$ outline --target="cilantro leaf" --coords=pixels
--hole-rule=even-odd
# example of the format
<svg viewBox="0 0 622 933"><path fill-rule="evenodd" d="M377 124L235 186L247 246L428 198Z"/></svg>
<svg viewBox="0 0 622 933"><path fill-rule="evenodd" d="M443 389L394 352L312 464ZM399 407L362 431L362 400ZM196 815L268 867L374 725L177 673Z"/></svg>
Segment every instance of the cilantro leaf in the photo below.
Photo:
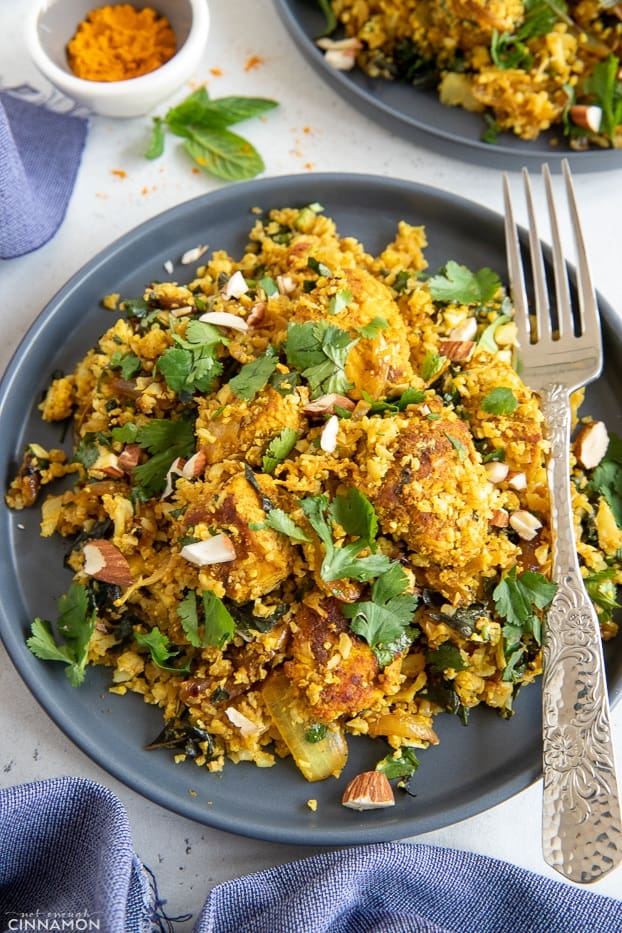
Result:
<svg viewBox="0 0 622 933"><path fill-rule="evenodd" d="M153 455L145 462L132 470L132 479L141 495L149 498L159 494L164 487L167 473L172 462L178 457L188 458L194 451L195 441L193 424L185 419L172 420L164 419L153 419L138 429L135 440L142 447Z"/></svg>
<svg viewBox="0 0 622 933"><path fill-rule="evenodd" d="M134 637L139 647L144 647L149 649L152 661L162 669L178 673L185 673L189 671L190 667L189 660L184 667L174 667L165 663L170 659L175 657L179 654L179 650L171 650L171 645L168 636L160 630L158 626L154 626L149 632L144 634L136 631L134 633Z"/></svg>
<svg viewBox="0 0 622 933"><path fill-rule="evenodd" d="M205 628L203 641L204 645L222 648L233 636L235 629L235 621L220 598L210 591L202 591L202 602Z"/></svg>
<svg viewBox="0 0 622 933"><path fill-rule="evenodd" d="M328 308L328 313L332 315L336 315L342 312L352 300L352 292L346 288L338 290L335 295L330 298Z"/></svg>
<svg viewBox="0 0 622 933"><path fill-rule="evenodd" d="M426 657L426 664L431 670L441 674L448 669L452 669L456 671L460 671L469 667L468 663L463 659L459 649L449 642L445 642L436 649L428 651Z"/></svg>
<svg viewBox="0 0 622 933"><path fill-rule="evenodd" d="M321 577L326 581L348 578L364 581L370 580L385 572L391 565L390 559L384 555L373 553L360 557L361 552L374 547L374 542L362 536L347 544L338 546L334 543L329 518L335 516L326 496L321 495L300 501L309 522L324 545L325 552L320 571ZM345 509L340 513L342 518L346 518ZM365 499L362 493L358 493L361 498ZM369 517L365 520L369 523Z"/></svg>
<svg viewBox="0 0 622 933"><path fill-rule="evenodd" d="M375 653L381 667L392 661L395 655L406 648L412 640L413 631L409 627L418 602L416 596L403 594L408 585L408 577L398 563L391 563L388 568L374 583L371 588L371 600L341 606L345 617L351 619L350 628L367 642Z"/></svg>
<svg viewBox="0 0 622 933"><path fill-rule="evenodd" d="M202 641L199 632L199 622L197 610L197 602L195 590L189 590L177 607L177 613L186 636L191 645L198 648L202 646Z"/></svg>
<svg viewBox="0 0 622 933"><path fill-rule="evenodd" d="M482 333L478 341L478 347L490 353L496 353L499 348L495 341L494 336L498 328L511 320L508 315L502 314L486 327Z"/></svg>
<svg viewBox="0 0 622 933"><path fill-rule="evenodd" d="M614 581L618 571L613 567L609 567L601 571L591 573L584 579L585 587L590 598L600 611L599 616L603 622L611 619L615 610L621 608L617 600L617 587Z"/></svg>
<svg viewBox="0 0 622 933"><path fill-rule="evenodd" d="M308 382L311 389L313 398L329 393L346 394L351 387L345 373L345 368L349 352L358 342L358 338L352 340L348 332L324 321L306 322L289 324L284 348L289 365L297 369Z"/></svg>
<svg viewBox="0 0 622 933"><path fill-rule="evenodd" d="M410 405L420 403L425 400L425 391L412 388L408 388L398 397L374 401L367 393L363 392L363 399L370 404L370 414L383 413L387 412L393 414L403 411Z"/></svg>
<svg viewBox="0 0 622 933"><path fill-rule="evenodd" d="M506 387L496 387L489 392L483 399L481 403L481 409L488 413L499 415L508 415L513 413L518 406L518 402L512 390Z"/></svg>
<svg viewBox="0 0 622 933"><path fill-rule="evenodd" d="M276 368L278 362L278 358L270 346L264 355L242 366L239 373L228 382L229 387L234 394L247 401L252 401L257 393L265 387Z"/></svg>
<svg viewBox="0 0 622 933"><path fill-rule="evenodd" d="M526 651L525 636L531 636L539 646L541 642L541 618L535 610L543 610L551 603L558 586L543 575L533 571L525 571L518 578L515 566L508 572L503 574L499 583L492 593L498 615L506 620L503 626L503 642L506 665L502 677L504 681L516 680L520 673L516 667Z"/></svg>
<svg viewBox="0 0 622 933"><path fill-rule="evenodd" d="M325 264L314 257L308 257L307 263L308 267L314 271L320 276L327 277L331 277L332 275L330 268L325 265Z"/></svg>
<svg viewBox="0 0 622 933"><path fill-rule="evenodd" d="M138 373L142 366L141 360L136 355L129 352L123 353L116 351L110 356L110 367L114 369L120 369L122 378L128 380Z"/></svg>
<svg viewBox="0 0 622 933"><path fill-rule="evenodd" d="M373 547L378 531L378 520L372 504L366 496L356 488L349 488L346 493L336 495L330 504L329 513L333 521L339 524L347 534L359 537Z"/></svg>
<svg viewBox="0 0 622 933"><path fill-rule="evenodd" d="M427 352L422 363L421 378L427 383L432 382L441 372L447 357L445 357L435 353Z"/></svg>
<svg viewBox="0 0 622 933"><path fill-rule="evenodd" d="M449 303L455 303L471 305L482 305L491 300L501 286L501 282L498 276L493 271L486 267L474 273L464 266L450 259L439 274L431 277L428 281L429 290L434 300Z"/></svg>
<svg viewBox="0 0 622 933"><path fill-rule="evenodd" d="M367 339L374 339L381 331L389 328L389 325L385 318L380 316L376 316L366 325L355 328L358 333L363 337Z"/></svg>
<svg viewBox="0 0 622 933"><path fill-rule="evenodd" d="M619 79L620 60L614 55L610 55L606 60L597 62L594 66L591 75L585 79L582 85L582 91L602 109L602 118L600 130L612 141L616 129L622 122L622 86Z"/></svg>
<svg viewBox="0 0 622 933"><path fill-rule="evenodd" d="M262 459L262 464L264 472L269 474L273 473L276 466L286 458L294 447L298 438L298 434L293 428L285 427L276 437L271 440L267 447L264 455Z"/></svg>
<svg viewBox="0 0 622 933"><path fill-rule="evenodd" d="M168 386L178 395L191 395L196 391L203 393L211 391L217 378L222 373L222 365L216 358L218 345L228 343L215 326L197 320L189 321L184 338L174 332L172 336L177 346L168 348L157 360L156 369L161 372Z"/></svg>
<svg viewBox="0 0 622 933"><path fill-rule="evenodd" d="M326 738L327 732L327 726L323 723L315 723L306 730L305 735L305 740L310 743L314 744L319 742Z"/></svg>
<svg viewBox="0 0 622 933"><path fill-rule="evenodd" d="M67 665L65 672L72 686L78 686L83 682L88 655L88 646L95 627L96 611L91 595L85 586L73 582L65 595L61 596L57 604L58 615L57 628L64 639L64 643L58 643L54 637L50 622L36 617L31 626L31 635L26 642L28 649L40 659L61 661Z"/></svg>
<svg viewBox="0 0 622 933"><path fill-rule="evenodd" d="M264 522L255 523L255 522L249 524L250 530L260 530L267 527L284 534L295 541L311 541L305 533L293 520L288 514L281 509L277 508L272 508L267 513Z"/></svg>

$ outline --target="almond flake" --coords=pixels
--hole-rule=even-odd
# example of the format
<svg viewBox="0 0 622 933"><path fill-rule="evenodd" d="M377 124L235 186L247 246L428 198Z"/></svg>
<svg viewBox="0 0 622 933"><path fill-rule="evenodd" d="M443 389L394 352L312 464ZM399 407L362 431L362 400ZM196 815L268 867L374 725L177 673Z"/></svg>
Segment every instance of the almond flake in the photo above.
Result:
<svg viewBox="0 0 622 933"><path fill-rule="evenodd" d="M238 316L227 312L223 312L213 311L202 314L199 318L200 321L213 324L213 325L231 328L244 332L248 331L248 325L246 321Z"/></svg>
<svg viewBox="0 0 622 933"><path fill-rule="evenodd" d="M207 245L199 245L184 252L180 259L182 265L190 264L197 261L209 248Z"/></svg>
<svg viewBox="0 0 622 933"><path fill-rule="evenodd" d="M182 475L187 479L192 479L202 474L205 468L207 461L207 457L205 451L201 449L188 459L182 468Z"/></svg>
<svg viewBox="0 0 622 933"><path fill-rule="evenodd" d="M230 538L224 532L204 540L185 545L179 554L187 561L197 566L201 566L232 561L236 558L236 553Z"/></svg>
<svg viewBox="0 0 622 933"><path fill-rule="evenodd" d="M249 289L248 285L242 273L238 270L229 278L221 291L222 297L226 299L235 298L235 299L239 298L246 293Z"/></svg>
<svg viewBox="0 0 622 933"><path fill-rule="evenodd" d="M336 447L338 431L339 431L339 420L337 416L333 414L327 421L322 430L320 438L320 446L323 451L330 453L334 451Z"/></svg>
<svg viewBox="0 0 622 933"><path fill-rule="evenodd" d="M439 351L441 355L452 361L457 361L468 360L472 355L476 345L474 341L468 340L444 340L440 342Z"/></svg>
<svg viewBox="0 0 622 933"><path fill-rule="evenodd" d="M314 415L333 414L336 407L346 410L351 411L355 408L355 403L347 397L336 393L328 393L306 404L303 409L305 414Z"/></svg>
<svg viewBox="0 0 622 933"><path fill-rule="evenodd" d="M289 295L295 290L296 284L290 276L286 275L277 275L276 282L280 295Z"/></svg>
<svg viewBox="0 0 622 933"><path fill-rule="evenodd" d="M163 263L163 267L169 276L173 273L174 267L173 262L169 259Z"/></svg>
<svg viewBox="0 0 622 933"><path fill-rule="evenodd" d="M173 476L182 476L184 463L183 459L178 457L171 464L167 472L166 477L165 487L160 498L163 500L169 497L172 493L174 488L173 481Z"/></svg>
<svg viewBox="0 0 622 933"><path fill-rule="evenodd" d="M225 710L225 714L231 723L238 728L244 737L260 733L262 731L262 727L250 719L233 707L229 707Z"/></svg>
<svg viewBox="0 0 622 933"><path fill-rule="evenodd" d="M607 451L609 444L609 436L605 424L601 421L592 421L582 426L575 439L573 449L578 462L585 469L593 469L601 462Z"/></svg>

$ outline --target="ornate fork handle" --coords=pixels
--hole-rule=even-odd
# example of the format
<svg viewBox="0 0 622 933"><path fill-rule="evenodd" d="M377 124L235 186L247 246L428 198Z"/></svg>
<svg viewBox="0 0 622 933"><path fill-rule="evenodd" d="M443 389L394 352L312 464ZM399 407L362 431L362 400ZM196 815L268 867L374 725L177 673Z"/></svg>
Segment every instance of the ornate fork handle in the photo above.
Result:
<svg viewBox="0 0 622 933"><path fill-rule="evenodd" d="M543 636L543 767L544 777L543 826L544 854L548 863L567 877L579 883L595 881L622 860L622 824L609 717L609 707L598 618L584 587L577 556L569 480L570 410L568 389L554 383L542 391L543 411L549 427L552 448L548 476L550 493L553 548L553 577L559 587L549 610Z"/></svg>

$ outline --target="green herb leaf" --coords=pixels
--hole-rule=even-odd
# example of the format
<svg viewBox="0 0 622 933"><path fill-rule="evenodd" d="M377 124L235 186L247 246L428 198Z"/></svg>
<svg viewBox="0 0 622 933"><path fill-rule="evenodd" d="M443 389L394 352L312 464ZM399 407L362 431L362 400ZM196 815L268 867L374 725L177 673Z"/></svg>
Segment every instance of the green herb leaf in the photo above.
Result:
<svg viewBox="0 0 622 933"><path fill-rule="evenodd" d="M308 257L307 263L308 267L314 271L320 276L327 277L331 277L332 273L330 269L322 262L318 260L314 257Z"/></svg>
<svg viewBox="0 0 622 933"><path fill-rule="evenodd" d="M251 530L260 530L267 527L284 534L295 541L310 541L310 539L305 533L293 520L290 516L281 509L277 508L272 508L267 513L264 522L257 523L253 522L248 525Z"/></svg>
<svg viewBox="0 0 622 933"><path fill-rule="evenodd" d="M288 363L300 372L308 382L314 398L330 393L345 394L352 387L345 374L345 367L350 350L358 343L358 338L352 340L348 332L324 321L311 321L302 323L292 323L288 325L287 336L284 347Z"/></svg>
<svg viewBox="0 0 622 933"><path fill-rule="evenodd" d="M389 328L389 325L385 318L376 315L367 325L355 328L358 333L363 337L367 339L374 339L381 331Z"/></svg>
<svg viewBox="0 0 622 933"><path fill-rule="evenodd" d="M322 723L315 723L306 730L305 735L305 740L310 743L313 744L320 742L327 736L327 726Z"/></svg>
<svg viewBox="0 0 622 933"><path fill-rule="evenodd" d="M342 312L348 305L351 301L353 296L350 290L346 288L340 290L333 296L329 299L328 313L332 315L336 315Z"/></svg>
<svg viewBox="0 0 622 933"><path fill-rule="evenodd" d="M329 514L333 521L341 526L347 534L358 537L373 547L378 531L378 521L373 505L365 495L356 488L349 488L346 493L336 495L329 506Z"/></svg>
<svg viewBox="0 0 622 933"><path fill-rule="evenodd" d="M170 640L166 634L161 632L158 626L154 626L149 632L144 634L136 631L134 633L134 637L139 647L148 648L153 662L162 669L179 673L187 673L191 667L188 661L184 667L174 667L165 663L179 654L179 650L171 650Z"/></svg>
<svg viewBox="0 0 622 933"><path fill-rule="evenodd" d="M431 382L441 371L447 358L435 353L427 352L422 364L421 378L427 383Z"/></svg>
<svg viewBox="0 0 622 933"><path fill-rule="evenodd" d="M506 666L501 677L505 681L513 681L521 678L519 665L527 649L525 638L532 637L539 646L541 642L541 618L535 610L543 610L551 603L558 586L539 573L527 570L518 578L515 566L503 576L492 594L498 615L507 621L503 626L503 641Z"/></svg>
<svg viewBox="0 0 622 933"><path fill-rule="evenodd" d="M370 600L341 606L345 617L351 619L350 628L367 642L374 651L382 668L391 661L396 654L410 644L412 633L408 631L418 601L416 596L403 594L408 585L408 578L398 563L390 563L388 569L372 584Z"/></svg>
<svg viewBox="0 0 622 933"><path fill-rule="evenodd" d="M325 18L325 22L324 29L320 36L327 36L334 32L338 24L337 18L332 7L332 3L331 0L317 0L318 5Z"/></svg>
<svg viewBox="0 0 622 933"><path fill-rule="evenodd" d="M227 181L235 181L252 178L264 171L265 166L262 158L253 145L246 139L225 129L203 129L192 129L188 137L184 141L183 146L198 166L203 170Z"/></svg>
<svg viewBox="0 0 622 933"><path fill-rule="evenodd" d="M141 370L142 364L140 358L134 354L129 352L123 353L116 351L110 356L110 367L113 369L119 369L123 379L129 380Z"/></svg>
<svg viewBox="0 0 622 933"><path fill-rule="evenodd" d="M622 86L619 80L620 61L618 57L610 55L606 60L597 62L592 69L592 73L582 84L582 91L589 97L593 99L594 103L602 108L602 118L600 132L604 133L612 141L617 127L622 123Z"/></svg>
<svg viewBox="0 0 622 933"><path fill-rule="evenodd" d="M184 420L153 419L137 430L136 442L152 454L149 460L132 470L132 479L141 494L148 498L159 494L164 487L167 473L173 461L178 457L188 458L194 451L195 442L193 425L190 421Z"/></svg>
<svg viewBox="0 0 622 933"><path fill-rule="evenodd" d="M467 449L461 440L448 432L444 432L447 439L452 445L457 452L458 460L463 461L467 454Z"/></svg>
<svg viewBox="0 0 622 933"><path fill-rule="evenodd" d="M160 157L163 153L164 149L164 138L165 136L162 118L155 117L153 123L150 141L144 154L147 159L153 160Z"/></svg>
<svg viewBox="0 0 622 933"><path fill-rule="evenodd" d="M488 413L499 415L508 415L513 413L518 407L518 402L512 390L506 387L496 387L487 394L483 399L481 403L481 409Z"/></svg>
<svg viewBox="0 0 622 933"><path fill-rule="evenodd" d="M269 297L279 294L279 290L276 283L272 277L266 276L258 281L257 285L262 288L266 296Z"/></svg>
<svg viewBox="0 0 622 933"><path fill-rule="evenodd" d="M498 275L488 268L483 268L474 273L464 266L450 259L442 271L428 280L428 287L434 300L443 302L473 305L482 305L491 300L502 285Z"/></svg>
<svg viewBox="0 0 622 933"><path fill-rule="evenodd" d="M191 645L198 648L202 646L202 640L199 633L199 622L197 610L197 601L195 591L189 590L177 607L177 612L181 622L184 631Z"/></svg>
<svg viewBox="0 0 622 933"><path fill-rule="evenodd" d="M370 405L370 414L383 413L389 413L394 414L405 410L409 405L418 404L425 400L426 395L423 390L408 388L399 397L373 401L367 393L363 393L363 397Z"/></svg>
<svg viewBox="0 0 622 933"><path fill-rule="evenodd" d="M65 595L61 596L57 604L58 615L57 628L65 643L58 643L53 634L51 624L46 620L36 617L31 626L31 635L26 642L27 647L37 657L44 660L60 661L66 664L65 673L72 686L78 686L83 682L88 655L88 647L95 627L96 610L88 589L84 586L73 582Z"/></svg>
<svg viewBox="0 0 622 933"><path fill-rule="evenodd" d="M286 427L274 438L269 442L262 460L262 465L265 473L272 474L277 465L284 461L294 447L298 438L298 433L292 428Z"/></svg>
<svg viewBox="0 0 622 933"><path fill-rule="evenodd" d="M498 328L511 320L509 316L502 314L486 327L482 333L478 341L478 347L492 354L496 353L499 348L495 341L494 336Z"/></svg>
<svg viewBox="0 0 622 933"><path fill-rule="evenodd" d="M235 621L220 598L210 591L203 591L202 596L205 629L203 643L204 645L222 648L233 636L235 629Z"/></svg>
<svg viewBox="0 0 622 933"><path fill-rule="evenodd" d="M257 393L265 387L276 368L278 362L278 358L270 346L264 355L242 366L239 373L228 382L229 387L235 395L247 401L252 401Z"/></svg>
<svg viewBox="0 0 622 933"><path fill-rule="evenodd" d="M278 106L276 101L264 98L232 96L212 99L202 97L193 99L192 113L179 113L179 107L167 115L167 122L177 126L183 124L210 129L223 129L229 126L266 113Z"/></svg>
<svg viewBox="0 0 622 933"><path fill-rule="evenodd" d="M459 649L449 642L441 644L437 649L427 651L426 664L431 670L442 674L445 670L452 669L455 671L460 671L469 667L468 663L463 659Z"/></svg>
<svg viewBox="0 0 622 933"><path fill-rule="evenodd" d="M377 763L375 770L383 772L389 780L396 779L407 779L411 778L419 767L419 762L416 753L415 748L408 746L402 746L401 748L387 756Z"/></svg>

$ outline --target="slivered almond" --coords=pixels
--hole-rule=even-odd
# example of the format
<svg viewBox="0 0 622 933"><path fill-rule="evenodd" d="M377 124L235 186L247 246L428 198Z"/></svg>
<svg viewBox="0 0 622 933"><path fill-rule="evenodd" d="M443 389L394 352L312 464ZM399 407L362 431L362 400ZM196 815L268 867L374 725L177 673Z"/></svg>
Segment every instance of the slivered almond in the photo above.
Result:
<svg viewBox="0 0 622 933"><path fill-rule="evenodd" d="M331 453L336 449L337 437L339 429L339 418L335 415L331 415L331 416L323 427L320 438L320 446L323 451Z"/></svg>
<svg viewBox="0 0 622 933"><path fill-rule="evenodd" d="M455 361L468 360L472 355L476 345L474 341L468 340L442 340L439 349L440 354L450 360Z"/></svg>
<svg viewBox="0 0 622 933"><path fill-rule="evenodd" d="M249 327L254 326L261 322L265 314L266 306L266 302L260 301L253 306L246 320Z"/></svg>
<svg viewBox="0 0 622 933"><path fill-rule="evenodd" d="M609 444L609 436L605 424L601 421L592 421L582 426L575 439L573 449L578 462L585 469L593 469L601 462L607 451Z"/></svg>
<svg viewBox="0 0 622 933"><path fill-rule="evenodd" d="M451 329L448 335L448 340L463 341L468 341L473 340L477 333L477 321L473 316L465 319Z"/></svg>
<svg viewBox="0 0 622 933"><path fill-rule="evenodd" d="M509 518L509 524L521 539L529 541L533 540L542 526L541 522L531 513L526 510L520 509L512 513Z"/></svg>
<svg viewBox="0 0 622 933"><path fill-rule="evenodd" d="M378 771L368 771L358 774L347 786L342 797L342 805L359 811L393 806L395 802L393 791L385 773Z"/></svg>
<svg viewBox="0 0 622 933"><path fill-rule="evenodd" d="M305 414L314 415L334 414L335 407L350 411L354 410L355 404L352 400L345 396L335 393L329 393L318 398L306 404L303 409Z"/></svg>
<svg viewBox="0 0 622 933"><path fill-rule="evenodd" d="M507 484L516 491L521 491L527 489L527 477L524 472L510 471L507 475Z"/></svg>
<svg viewBox="0 0 622 933"><path fill-rule="evenodd" d="M223 532L212 537L186 545L182 548L180 553L182 558L197 566L206 566L212 564L229 562L236 558L236 553L231 539Z"/></svg>
<svg viewBox="0 0 622 933"><path fill-rule="evenodd" d="M233 273L225 284L221 291L222 297L226 299L235 298L239 298L246 293L249 289L248 285L241 271L238 270Z"/></svg>
<svg viewBox="0 0 622 933"><path fill-rule="evenodd" d="M280 295L289 295L296 289L296 282L288 275L280 275L282 274L276 276L276 282Z"/></svg>
<svg viewBox="0 0 622 933"><path fill-rule="evenodd" d="M491 483L496 484L504 481L507 477L509 473L509 469L508 465L500 461L488 461L484 466L487 478Z"/></svg>
<svg viewBox="0 0 622 933"><path fill-rule="evenodd" d="M122 586L129 586L133 581L131 570L126 558L121 552L111 541L104 539L94 539L86 544L83 548L84 562L83 569L86 574L101 581Z"/></svg>
<svg viewBox="0 0 622 933"><path fill-rule="evenodd" d="M199 318L200 321L212 324L218 326L226 327L238 330L244 332L248 331L248 325L246 321L237 315L232 314L228 312L223 312L213 311L202 314Z"/></svg>

